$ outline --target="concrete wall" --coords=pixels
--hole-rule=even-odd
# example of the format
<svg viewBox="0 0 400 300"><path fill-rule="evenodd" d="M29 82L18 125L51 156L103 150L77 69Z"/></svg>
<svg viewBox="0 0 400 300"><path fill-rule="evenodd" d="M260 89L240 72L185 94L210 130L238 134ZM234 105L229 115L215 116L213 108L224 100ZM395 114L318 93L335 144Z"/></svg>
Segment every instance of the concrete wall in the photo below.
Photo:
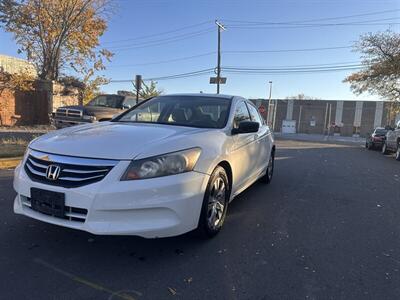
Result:
<svg viewBox="0 0 400 300"><path fill-rule="evenodd" d="M348 136L357 135L364 136L378 126L394 125L396 116L390 113L392 104L390 102L374 101L358 101L336 100L300 100L272 99L271 112L277 104L275 126L273 126L272 117L270 126L274 127L274 132L281 132L283 120L296 120L296 128L298 133L321 134L336 134L344 136ZM262 99L254 99L253 101L258 107L262 105L268 110L268 100ZM263 114L266 118L267 113Z"/></svg>

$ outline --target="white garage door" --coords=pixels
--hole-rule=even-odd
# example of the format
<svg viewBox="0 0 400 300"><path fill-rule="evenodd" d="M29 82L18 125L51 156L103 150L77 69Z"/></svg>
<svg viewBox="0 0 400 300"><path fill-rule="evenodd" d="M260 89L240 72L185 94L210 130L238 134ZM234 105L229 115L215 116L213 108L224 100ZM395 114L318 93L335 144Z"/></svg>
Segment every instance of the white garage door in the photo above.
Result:
<svg viewBox="0 0 400 300"><path fill-rule="evenodd" d="M282 123L282 133L285 134L292 134L296 133L296 120L283 120Z"/></svg>

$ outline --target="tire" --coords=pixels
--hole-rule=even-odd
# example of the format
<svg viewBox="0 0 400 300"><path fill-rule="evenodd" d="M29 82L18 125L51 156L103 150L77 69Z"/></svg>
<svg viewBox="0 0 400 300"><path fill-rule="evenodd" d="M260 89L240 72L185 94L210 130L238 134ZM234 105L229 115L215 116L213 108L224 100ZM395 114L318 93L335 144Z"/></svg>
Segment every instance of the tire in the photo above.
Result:
<svg viewBox="0 0 400 300"><path fill-rule="evenodd" d="M266 173L261 179L261 181L266 184L268 184L272 181L274 169L274 162L275 152L276 151L272 150L268 164L267 171L266 169Z"/></svg>
<svg viewBox="0 0 400 300"><path fill-rule="evenodd" d="M372 150L373 148L373 144L369 142L367 146L368 151L369 150Z"/></svg>
<svg viewBox="0 0 400 300"><path fill-rule="evenodd" d="M388 152L386 142L385 142L382 147L381 153L384 154L388 154Z"/></svg>
<svg viewBox="0 0 400 300"><path fill-rule="evenodd" d="M398 143L396 153L395 159L398 161L400 161L400 143Z"/></svg>
<svg viewBox="0 0 400 300"><path fill-rule="evenodd" d="M230 196L230 184L225 169L220 166L217 166L210 177L205 193L197 231L202 237L210 238L216 235L221 229L225 220Z"/></svg>
<svg viewBox="0 0 400 300"><path fill-rule="evenodd" d="M365 148L368 149L368 142L365 143Z"/></svg>

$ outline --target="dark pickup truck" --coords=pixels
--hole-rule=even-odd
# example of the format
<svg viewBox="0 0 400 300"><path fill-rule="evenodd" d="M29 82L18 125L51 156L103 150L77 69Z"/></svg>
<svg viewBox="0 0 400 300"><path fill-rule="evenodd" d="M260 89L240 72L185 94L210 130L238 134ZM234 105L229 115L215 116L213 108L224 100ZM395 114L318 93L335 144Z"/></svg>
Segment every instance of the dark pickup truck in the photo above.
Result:
<svg viewBox="0 0 400 300"><path fill-rule="evenodd" d="M99 95L85 105L81 105L60 107L52 114L52 122L58 129L65 127L81 124L91 123L101 121L108 121L114 116L123 112L123 110L133 107L136 103L136 99L131 96L125 96L110 94L105 95Z"/></svg>

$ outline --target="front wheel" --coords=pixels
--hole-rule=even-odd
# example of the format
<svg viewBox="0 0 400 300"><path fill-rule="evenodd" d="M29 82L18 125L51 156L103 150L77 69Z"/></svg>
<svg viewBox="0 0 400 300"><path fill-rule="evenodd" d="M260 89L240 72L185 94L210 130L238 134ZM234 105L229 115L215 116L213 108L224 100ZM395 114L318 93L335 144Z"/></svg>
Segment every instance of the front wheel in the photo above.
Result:
<svg viewBox="0 0 400 300"><path fill-rule="evenodd" d="M261 179L261 181L267 184L269 184L272 180L274 169L274 161L275 151L273 150L270 155L267 168L266 173Z"/></svg>
<svg viewBox="0 0 400 300"><path fill-rule="evenodd" d="M386 142L385 142L382 147L382 152L381 150L382 154L388 154L388 152Z"/></svg>
<svg viewBox="0 0 400 300"><path fill-rule="evenodd" d="M400 161L400 143L398 143L397 147L396 156L395 157L397 161Z"/></svg>
<svg viewBox="0 0 400 300"><path fill-rule="evenodd" d="M198 227L197 229L203 237L214 237L221 229L225 220L230 194L230 187L228 177L224 168L217 166L210 177L205 193Z"/></svg>

